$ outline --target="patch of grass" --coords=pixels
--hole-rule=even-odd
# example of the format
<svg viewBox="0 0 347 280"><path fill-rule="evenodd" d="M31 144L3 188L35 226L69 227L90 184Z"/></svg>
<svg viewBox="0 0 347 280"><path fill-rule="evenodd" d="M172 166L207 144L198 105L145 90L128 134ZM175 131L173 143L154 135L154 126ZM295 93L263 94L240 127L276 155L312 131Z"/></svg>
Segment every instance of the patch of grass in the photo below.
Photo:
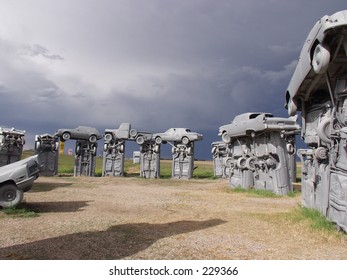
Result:
<svg viewBox="0 0 347 280"><path fill-rule="evenodd" d="M301 193L297 190L294 189L294 190L290 192L289 191L287 195L290 197L295 197L300 195Z"/></svg>
<svg viewBox="0 0 347 280"><path fill-rule="evenodd" d="M40 215L36 212L32 210L24 208L20 206L18 207L11 207L3 209L0 211L12 218L31 218L39 216Z"/></svg>
<svg viewBox="0 0 347 280"><path fill-rule="evenodd" d="M239 187L238 187L231 189L231 191L241 193L245 193L252 196L267 197L282 197L276 194L271 191L267 190L261 190L252 188L248 189L243 188Z"/></svg>
<svg viewBox="0 0 347 280"><path fill-rule="evenodd" d="M317 210L298 206L294 211L292 218L295 221L301 222L302 221L306 221L308 222L311 229L324 231L329 232L336 232L336 225L325 217Z"/></svg>

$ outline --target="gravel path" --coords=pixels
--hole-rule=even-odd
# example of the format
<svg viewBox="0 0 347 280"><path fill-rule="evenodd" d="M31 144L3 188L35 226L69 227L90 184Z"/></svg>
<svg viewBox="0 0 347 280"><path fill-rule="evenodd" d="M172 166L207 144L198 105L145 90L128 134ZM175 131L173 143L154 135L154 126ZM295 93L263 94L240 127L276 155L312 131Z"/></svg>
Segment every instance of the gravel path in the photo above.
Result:
<svg viewBox="0 0 347 280"><path fill-rule="evenodd" d="M300 197L267 198L232 192L228 189L226 180L150 180L135 178L40 177L36 182L32 191L25 193L24 207L38 212L39 216L28 218L14 218L0 211L0 259L347 259L347 245L346 238L337 235L311 230L307 224L293 221L290 217L300 203Z"/></svg>

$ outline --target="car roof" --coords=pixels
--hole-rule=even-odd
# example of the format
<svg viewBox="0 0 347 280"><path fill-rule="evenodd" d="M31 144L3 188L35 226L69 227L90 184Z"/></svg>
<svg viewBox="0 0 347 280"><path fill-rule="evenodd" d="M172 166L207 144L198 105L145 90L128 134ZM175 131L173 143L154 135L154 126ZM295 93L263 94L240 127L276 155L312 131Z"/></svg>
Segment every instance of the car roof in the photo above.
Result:
<svg viewBox="0 0 347 280"><path fill-rule="evenodd" d="M256 118L257 117L260 115L265 115L267 117L272 117L274 116L270 113L258 112L246 112L248 113L244 113L236 116L235 117L233 121L247 120Z"/></svg>

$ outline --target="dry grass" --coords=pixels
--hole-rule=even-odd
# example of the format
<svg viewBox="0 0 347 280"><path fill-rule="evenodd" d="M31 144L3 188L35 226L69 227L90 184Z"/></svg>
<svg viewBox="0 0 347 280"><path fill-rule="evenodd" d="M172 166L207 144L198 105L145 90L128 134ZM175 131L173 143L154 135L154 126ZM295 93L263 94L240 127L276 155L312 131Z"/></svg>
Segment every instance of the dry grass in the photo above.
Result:
<svg viewBox="0 0 347 280"><path fill-rule="evenodd" d="M116 178L62 177L46 178L40 177L31 192L25 194L24 208L40 214L29 218L23 217L13 218L0 211L0 259L346 259L347 253L346 239L343 234L313 230L307 221L292 218L297 212L300 202L300 196L271 198L250 196L245 193L230 192L225 180L149 180L137 178Z"/></svg>

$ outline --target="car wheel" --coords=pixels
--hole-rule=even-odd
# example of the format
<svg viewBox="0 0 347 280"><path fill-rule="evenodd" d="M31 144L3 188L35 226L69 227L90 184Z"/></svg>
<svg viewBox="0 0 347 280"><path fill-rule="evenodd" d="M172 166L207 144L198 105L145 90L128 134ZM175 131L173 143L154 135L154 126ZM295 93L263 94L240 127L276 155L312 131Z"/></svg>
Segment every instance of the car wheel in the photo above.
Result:
<svg viewBox="0 0 347 280"><path fill-rule="evenodd" d="M330 59L330 54L329 50L324 47L320 44L318 44L315 49L313 54L312 63L313 70L318 74L322 74L325 73L329 65Z"/></svg>
<svg viewBox="0 0 347 280"><path fill-rule="evenodd" d="M330 139L331 139L330 135L331 131L330 120L331 122L330 118L324 120L318 125L317 129L317 133L320 139L325 142L328 143L330 143Z"/></svg>
<svg viewBox="0 0 347 280"><path fill-rule="evenodd" d="M255 157L251 157L247 159L245 163L245 167L250 170L253 171L255 170L255 165L256 159Z"/></svg>
<svg viewBox="0 0 347 280"><path fill-rule="evenodd" d="M246 133L248 135L253 138L257 135L256 134L255 131L251 130L247 130Z"/></svg>
<svg viewBox="0 0 347 280"><path fill-rule="evenodd" d="M136 143L140 145L144 144L145 140L144 136L141 135L136 138Z"/></svg>
<svg viewBox="0 0 347 280"><path fill-rule="evenodd" d="M137 134L137 131L135 129L131 129L129 133L131 137L135 138Z"/></svg>
<svg viewBox="0 0 347 280"><path fill-rule="evenodd" d="M112 134L108 133L106 133L104 137L104 140L107 141L111 141L112 139Z"/></svg>
<svg viewBox="0 0 347 280"><path fill-rule="evenodd" d="M124 145L123 144L119 146L119 152L122 153L124 152Z"/></svg>
<svg viewBox="0 0 347 280"><path fill-rule="evenodd" d="M247 159L244 157L242 157L238 159L237 162L237 166L239 169L243 169L242 170L246 168L246 163Z"/></svg>
<svg viewBox="0 0 347 280"><path fill-rule="evenodd" d="M162 138L159 136L155 138L155 143L158 144L158 145L162 143Z"/></svg>
<svg viewBox="0 0 347 280"><path fill-rule="evenodd" d="M232 158L229 157L225 159L225 164L227 167L231 167L233 162Z"/></svg>
<svg viewBox="0 0 347 280"><path fill-rule="evenodd" d="M41 145L41 143L40 142L36 142L35 145L35 149L36 151L40 151Z"/></svg>
<svg viewBox="0 0 347 280"><path fill-rule="evenodd" d="M76 152L75 152L77 156L78 154L78 157L81 153L81 149L82 151L81 145L77 145L76 148Z"/></svg>
<svg viewBox="0 0 347 280"><path fill-rule="evenodd" d="M160 146L159 145L155 145L154 148L154 150L153 151L158 154L160 151Z"/></svg>
<svg viewBox="0 0 347 280"><path fill-rule="evenodd" d="M64 141L69 140L71 136L69 132L64 132L62 135L63 142Z"/></svg>
<svg viewBox="0 0 347 280"><path fill-rule="evenodd" d="M223 142L229 144L231 142L231 138L228 134L227 132L223 132L222 137Z"/></svg>
<svg viewBox="0 0 347 280"><path fill-rule="evenodd" d="M106 142L103 147L104 152L106 152L108 149L108 145Z"/></svg>
<svg viewBox="0 0 347 280"><path fill-rule="evenodd" d="M97 136L93 134L94 135L90 135L88 140L89 140L90 143L95 143L97 140Z"/></svg>
<svg viewBox="0 0 347 280"><path fill-rule="evenodd" d="M97 152L97 146L92 146L91 150L91 154L94 156L96 156Z"/></svg>
<svg viewBox="0 0 347 280"><path fill-rule="evenodd" d="M182 144L187 145L189 142L189 138L185 136L184 138L183 136L181 140Z"/></svg>
<svg viewBox="0 0 347 280"><path fill-rule="evenodd" d="M295 148L293 144L291 143L287 143L286 146L287 151L289 155L294 155L296 151L295 152Z"/></svg>
<svg viewBox="0 0 347 280"><path fill-rule="evenodd" d="M4 208L12 207L16 206L20 203L22 202L23 196L23 191L19 189L16 185L12 184L6 184L0 187L0 206Z"/></svg>

